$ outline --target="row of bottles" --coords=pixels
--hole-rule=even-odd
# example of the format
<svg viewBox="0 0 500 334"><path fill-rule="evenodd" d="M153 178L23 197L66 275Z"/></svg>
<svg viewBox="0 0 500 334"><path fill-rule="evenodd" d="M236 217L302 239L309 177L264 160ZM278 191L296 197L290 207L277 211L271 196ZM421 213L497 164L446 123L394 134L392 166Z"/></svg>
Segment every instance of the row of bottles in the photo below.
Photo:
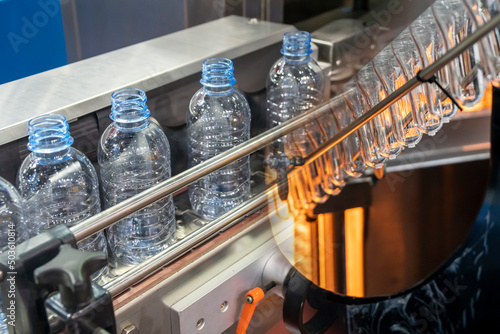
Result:
<svg viewBox="0 0 500 334"><path fill-rule="evenodd" d="M16 181L17 189L4 180L0 178L1 230L0 248L6 247L9 226L16 226L18 243L60 224L70 227L100 212L101 208L101 193L103 209L109 208L171 177L170 145L167 138L160 126L150 115L146 95L141 89L126 88L115 92L111 96L111 123L102 134L98 148L98 173L87 157L80 151L72 147L73 141L69 131L69 126L64 116L56 114L43 115L30 120L28 124L28 147L31 153L21 164ZM192 98L187 114L189 145L188 153L190 166L196 165L250 138L250 109L244 95L232 86L235 82L232 63L229 59L215 58L206 60L203 64L201 82L203 86ZM171 195L118 222L102 232L78 243L78 248L83 251L101 251L107 253L109 242L110 260L113 264L130 265L137 264L167 248L175 238L176 228L174 203ZM247 157L207 176L188 187L193 210L206 219L214 219L246 200L250 194L250 161ZM106 268L93 277L98 280L109 272ZM0 313L0 326L4 326L5 318Z"/></svg>
<svg viewBox="0 0 500 334"><path fill-rule="evenodd" d="M331 112L276 142L268 159L278 161L277 156L285 156L288 163L295 157L305 158L315 149L402 86L422 69L432 64L449 50L460 43L498 12L498 1L460 0L437 0L342 87L339 95L329 102ZM311 164L296 178L306 192L294 206L307 210L324 201L326 195L338 194L349 177L360 177L368 167L379 169L390 159L396 158L404 149L416 147L424 134L435 135L457 113L458 107L436 84L424 83L407 94L337 145L329 152ZM276 62L268 77L267 96L267 110L270 127L280 124L321 103L322 78L318 65L308 54L310 39L308 32L289 32L283 39L282 58ZM436 76L437 80L453 97L461 107L472 107L482 99L488 82L499 79L499 28L479 43L476 43L438 72Z"/></svg>

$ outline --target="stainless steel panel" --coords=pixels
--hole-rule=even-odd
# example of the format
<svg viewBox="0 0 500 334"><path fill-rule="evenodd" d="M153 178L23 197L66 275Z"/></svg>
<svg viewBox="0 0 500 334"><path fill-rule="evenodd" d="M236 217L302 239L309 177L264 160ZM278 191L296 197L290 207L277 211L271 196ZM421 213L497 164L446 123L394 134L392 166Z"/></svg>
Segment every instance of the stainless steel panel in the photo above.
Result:
<svg viewBox="0 0 500 334"><path fill-rule="evenodd" d="M121 49L2 85L0 87L0 108L4 116L0 124L0 145L4 144L27 135L27 122L33 117L47 113L59 113L64 115L70 120L109 106L111 93L120 88L132 86L148 91L155 89L198 72L204 59L216 56L235 58L280 42L284 32L291 30L291 26L261 21L249 23L248 19L234 16L230 16L198 26Z"/></svg>

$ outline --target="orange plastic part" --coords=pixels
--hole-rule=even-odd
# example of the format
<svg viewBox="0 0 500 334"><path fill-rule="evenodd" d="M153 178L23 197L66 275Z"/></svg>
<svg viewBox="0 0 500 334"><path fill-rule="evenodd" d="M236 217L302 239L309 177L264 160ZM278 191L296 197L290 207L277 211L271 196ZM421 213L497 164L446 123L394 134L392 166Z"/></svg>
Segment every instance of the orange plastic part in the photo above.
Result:
<svg viewBox="0 0 500 334"><path fill-rule="evenodd" d="M264 297L265 293L261 288L257 287L248 292L245 296L245 302L239 321L236 331L236 334L245 334L249 325L254 312L257 305ZM249 302L249 297L251 298L251 302Z"/></svg>

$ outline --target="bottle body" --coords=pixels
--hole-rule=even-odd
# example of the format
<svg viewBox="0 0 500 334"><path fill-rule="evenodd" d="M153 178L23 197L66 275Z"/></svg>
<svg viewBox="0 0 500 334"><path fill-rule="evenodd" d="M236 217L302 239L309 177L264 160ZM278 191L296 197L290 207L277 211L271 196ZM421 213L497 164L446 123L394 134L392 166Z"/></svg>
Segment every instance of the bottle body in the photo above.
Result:
<svg viewBox="0 0 500 334"><path fill-rule="evenodd" d="M389 145L382 117L383 116L379 115L358 130L358 136L361 140L360 144L364 160L367 166L374 168L381 168L387 159L389 151ZM353 78L346 82L342 88L344 100L354 119L361 117L369 108L362 92L355 79Z"/></svg>
<svg viewBox="0 0 500 334"><path fill-rule="evenodd" d="M68 126L64 117L59 115L44 115L31 120L29 124L29 142L28 146L32 153L26 157L20 167L17 179L17 185L24 202L25 217L31 236L35 236L60 224L64 224L70 227L100 212L101 208L99 193L98 177L94 168L86 156L78 150L71 147L73 140L69 135ZM107 253L105 237L103 231L78 243L78 248L83 251L99 251ZM97 278L107 272L107 267L93 277Z"/></svg>
<svg viewBox="0 0 500 334"><path fill-rule="evenodd" d="M229 149L250 139L250 122L251 118L249 105L243 94L232 86L235 81L232 75L232 63L229 59L213 58L205 61L203 65L203 77L201 81L204 86L195 93L191 99L187 113L188 145L188 155L189 167L192 167L228 150ZM189 186L188 191L192 209L205 219L215 219L248 199L250 195L250 157L247 156L224 167L206 176Z"/></svg>
<svg viewBox="0 0 500 334"><path fill-rule="evenodd" d="M382 113L375 117L375 130L376 136L380 138L378 142L383 142L385 137L388 145L387 151L381 151L381 153L386 155L390 159L394 159L402 150L404 141L403 136L404 131L401 123L395 120L396 113L393 106L389 106ZM355 76L356 80L369 108L373 107L388 96L388 94L384 86L375 71L372 62L370 62L361 69Z"/></svg>
<svg viewBox="0 0 500 334"><path fill-rule="evenodd" d="M480 101L486 88L487 81L483 69L483 64L487 63L479 43L475 43L466 51L452 61L450 65L453 73L452 79L454 82L451 87L452 92L460 103L465 106L471 107ZM462 0L436 0L432 6L434 15L443 35L448 49L451 49L460 43L478 28L475 20L467 7ZM444 114L443 116L448 119L454 116L453 114L449 115Z"/></svg>
<svg viewBox="0 0 500 334"><path fill-rule="evenodd" d="M149 111L145 105L146 99L144 92L132 89L125 89L112 94L114 100L111 118L115 121L102 133L98 150L98 158L104 206L108 208L144 191L158 183L166 180L171 177L170 156L170 146L167 138L160 127L153 119L149 119ZM154 255L168 247L174 238L176 229L174 208L172 196L168 196L125 218L108 228L108 238L114 261L126 265L137 264ZM127 105L120 105L121 101L133 100L143 98L142 105L138 111Z"/></svg>
<svg viewBox="0 0 500 334"><path fill-rule="evenodd" d="M422 134L417 125L416 119L415 108L409 94L402 97L393 105L392 110L393 123L396 124L395 129L400 129L401 133L398 137L403 146L411 148L415 146L422 139ZM374 69L382 84L386 90L387 94L391 94L406 83L407 79L403 70L396 58L392 50L392 46L390 44L374 57L373 62Z"/></svg>
<svg viewBox="0 0 500 334"><path fill-rule="evenodd" d="M27 239L27 230L25 226L23 210L23 205L21 197L16 189L6 180L0 177L0 252L2 253L8 251L10 245L17 244ZM8 334L7 321L2 306L2 297L0 291L0 334Z"/></svg>
<svg viewBox="0 0 500 334"><path fill-rule="evenodd" d="M269 128L279 125L288 120L301 114L324 101L324 76L317 62L309 56L311 52L310 47L310 34L302 31L293 31L285 34L283 40L282 56L272 66L268 76L266 85L267 93L267 124ZM275 142L273 154L284 155L291 159L295 157L306 157L326 140L326 135L330 130L322 128L329 122L322 124L321 120L315 120L289 134L284 136ZM310 198L305 197L302 206L306 208L313 203L320 203L325 201L329 194L335 194L339 192L338 187L344 185L343 181L329 175L328 171L332 169L332 152L329 152L315 161L302 171L304 183L309 189ZM332 184L331 180L335 180L336 185Z"/></svg>

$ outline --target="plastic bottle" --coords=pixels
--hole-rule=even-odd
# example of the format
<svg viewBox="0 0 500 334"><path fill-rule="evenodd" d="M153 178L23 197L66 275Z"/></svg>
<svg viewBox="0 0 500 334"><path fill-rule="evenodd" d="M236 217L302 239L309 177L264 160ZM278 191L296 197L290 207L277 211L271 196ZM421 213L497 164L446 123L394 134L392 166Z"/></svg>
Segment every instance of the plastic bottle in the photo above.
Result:
<svg viewBox="0 0 500 334"><path fill-rule="evenodd" d="M393 111L392 116L394 124L397 124L396 129L403 129L400 136L403 146L412 148L421 141L422 134L417 125L416 120L415 108L409 94L407 94L394 103L392 109ZM378 76L388 95L392 93L405 84L407 80L403 70L396 58L392 50L392 46L388 45L377 54L372 61L374 69Z"/></svg>
<svg viewBox="0 0 500 334"><path fill-rule="evenodd" d="M284 55L274 63L267 78L267 119L269 128L279 125L288 120L303 113L311 108L320 104L324 98L324 77L320 67L315 60L310 57L311 51L311 39L309 33L304 31L291 31L284 34L281 53ZM291 159L295 157L305 157L313 151L326 140L325 136L321 128L320 122L315 121L281 138L274 143L275 150L274 154L284 154ZM327 185L330 177L326 171L331 163L325 155L303 171L307 186L313 202L320 203L328 198L329 188L323 189L321 185ZM305 207L311 203L304 203Z"/></svg>
<svg viewBox="0 0 500 334"><path fill-rule="evenodd" d="M231 148L250 139L250 123L251 117L250 108L246 99L242 93L233 86L236 81L233 74L233 64L231 60L223 58L211 58L203 61L201 83L203 87L196 92L191 99L187 113L189 168L218 155ZM206 219L213 220L246 200L250 195L250 161L248 156L216 171L189 186L188 190L190 202L193 210Z"/></svg>
<svg viewBox="0 0 500 334"><path fill-rule="evenodd" d="M9 244L19 244L27 238L27 230L24 225L22 200L17 190L7 181L0 176L0 253L7 251ZM7 320L2 309L2 297L0 292L0 334L7 334Z"/></svg>
<svg viewBox="0 0 500 334"><path fill-rule="evenodd" d="M133 88L126 88L114 92L111 96L112 109L110 117L113 121L102 134L98 150L98 159L100 170L100 176L105 208L109 208L123 201L148 189L158 183L166 180L171 177L170 153L170 146L166 136L156 121L150 116L150 112L146 103L147 99L144 91ZM174 238L176 229L174 208L172 196L168 196L125 218L108 228L108 239L113 257L112 261L125 265L137 264L167 248Z"/></svg>
<svg viewBox="0 0 500 334"><path fill-rule="evenodd" d="M455 80L451 87L452 92L459 102L464 106L471 107L477 104L483 96L486 88L487 82L483 68L487 61L479 43L475 43L469 49L453 60L450 64L452 71ZM445 39L449 50L462 42L466 38L477 29L477 24L469 10L462 0L436 0L432 6L433 13ZM444 118L451 119L454 115L449 115L443 114Z"/></svg>
<svg viewBox="0 0 500 334"><path fill-rule="evenodd" d="M442 111L440 101L437 101L437 94L442 92L436 90L436 88L428 83L425 83L413 89L408 96L413 104L414 118L421 132L433 136L442 128ZM392 50L395 56L404 72L405 79L400 82L404 83L416 76L419 71L423 69L423 62L416 44L410 32L410 28L406 28L391 43ZM432 59L434 50L432 47L427 51ZM426 38L431 37L429 33Z"/></svg>
<svg viewBox="0 0 500 334"><path fill-rule="evenodd" d="M382 168L387 159L390 150L385 127L385 122L382 115L377 115L374 119L363 126L357 131L361 141L360 145L361 145L364 161L369 167L378 168ZM343 94L342 95L351 113L355 120L360 117L370 109L359 86L354 78L352 78L343 85L342 90Z"/></svg>
<svg viewBox="0 0 500 334"><path fill-rule="evenodd" d="M381 113L379 118L380 122L376 123L378 135L383 135L384 129L387 140L389 149L388 156L389 159L394 159L402 151L404 140L403 135L404 131L401 122L395 121L396 113L392 105ZM368 62L355 76L357 82L365 98L369 108L373 107L388 96L388 94L386 90L375 71L372 62Z"/></svg>
<svg viewBox="0 0 500 334"><path fill-rule="evenodd" d="M427 67L433 63L447 52L447 45L444 37L437 23L431 6L414 21L410 24L410 32L417 47L423 63L423 67ZM447 123L456 114L458 109L449 97L444 94L436 84L423 84L427 89L429 101L429 105L434 106L434 112L438 114L440 109L441 118L443 123ZM451 92L450 88L454 83L456 78L452 74L452 68L448 65L437 72L436 76L443 87L445 87Z"/></svg>
<svg viewBox="0 0 500 334"><path fill-rule="evenodd" d="M20 167L17 179L17 185L24 202L26 222L32 237L60 224L72 226L100 212L101 210L98 179L95 169L85 155L76 149L71 147L74 139L70 136L68 123L63 115L50 114L37 117L29 121L28 126L29 139L28 148L32 153L26 157ZM105 236L102 231L92 237L78 243L78 248L83 251L96 251L107 252ZM106 267L93 277L96 279L108 271Z"/></svg>

